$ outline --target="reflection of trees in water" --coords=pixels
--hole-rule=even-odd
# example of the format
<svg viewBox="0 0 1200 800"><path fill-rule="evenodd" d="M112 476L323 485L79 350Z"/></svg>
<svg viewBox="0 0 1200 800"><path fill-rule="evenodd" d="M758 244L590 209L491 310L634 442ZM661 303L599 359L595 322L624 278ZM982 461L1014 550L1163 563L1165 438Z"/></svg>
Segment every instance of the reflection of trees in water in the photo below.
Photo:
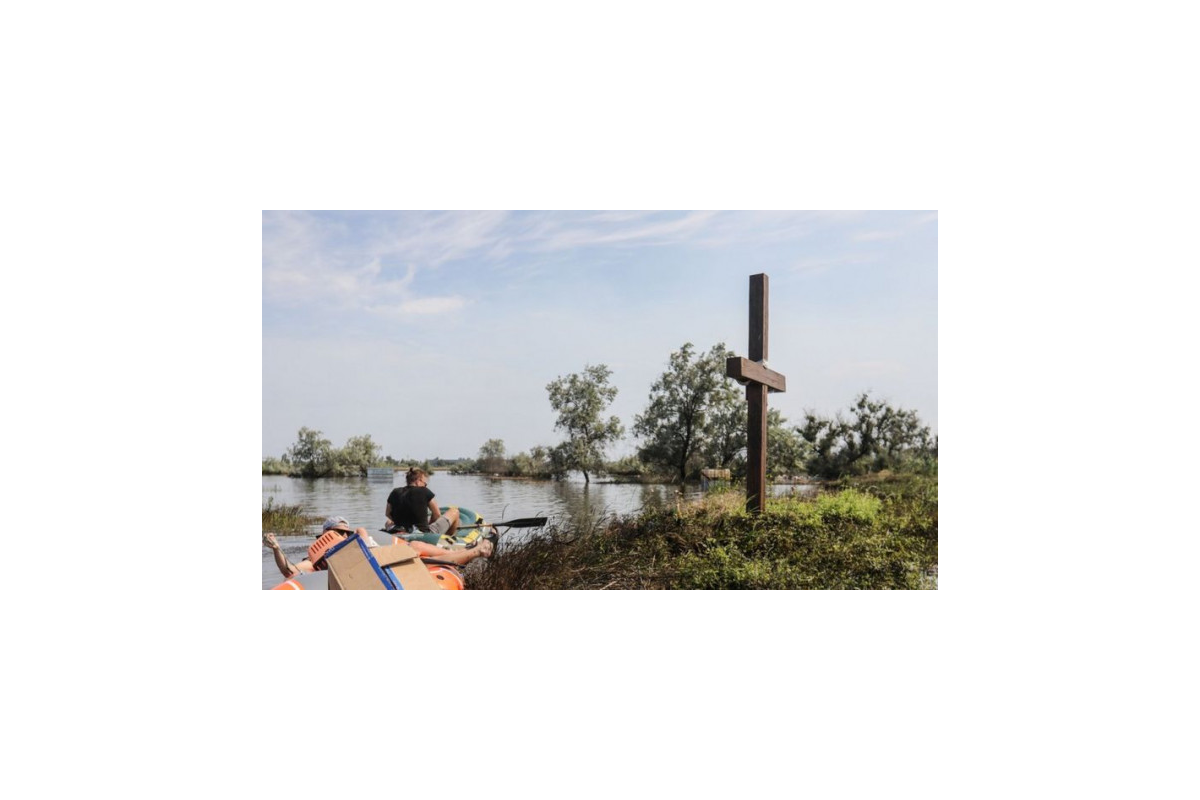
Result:
<svg viewBox="0 0 1200 800"><path fill-rule="evenodd" d="M565 514L575 526L588 528L593 527L602 519L611 515L611 510L603 504L603 500L598 496L602 493L596 491L587 483L581 485L564 482L559 482L556 487L556 494L565 507Z"/></svg>
<svg viewBox="0 0 1200 800"><path fill-rule="evenodd" d="M307 493L314 497L322 498L327 497L344 497L348 496L365 497L370 496L376 488L385 485L384 482L367 480L360 478L320 478L314 479L304 478L299 480Z"/></svg>
<svg viewBox="0 0 1200 800"><path fill-rule="evenodd" d="M564 515L577 525L584 527L593 527L604 520L619 516L638 513L643 510L663 508L673 497L677 487L658 485L609 484L596 484L561 482L555 485L555 491L564 508ZM629 494L633 491L637 500L636 507L630 509Z"/></svg>
<svg viewBox="0 0 1200 800"><path fill-rule="evenodd" d="M661 486L652 486L642 485L641 502L642 508L646 510L661 509L666 505L666 494Z"/></svg>

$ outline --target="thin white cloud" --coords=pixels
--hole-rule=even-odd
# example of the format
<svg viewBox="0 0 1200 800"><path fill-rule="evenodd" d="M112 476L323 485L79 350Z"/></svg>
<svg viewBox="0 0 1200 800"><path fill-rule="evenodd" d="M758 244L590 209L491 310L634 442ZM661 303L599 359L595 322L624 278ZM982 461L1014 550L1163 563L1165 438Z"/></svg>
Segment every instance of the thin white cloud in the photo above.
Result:
<svg viewBox="0 0 1200 800"><path fill-rule="evenodd" d="M668 216L667 212L546 213L533 218L513 238L510 249L531 252L550 252L580 248L606 246L668 246L673 245L703 247L721 246L738 242L759 243L792 239L808 234L813 215L787 212L748 213L705 211L692 211L679 216Z"/></svg>
<svg viewBox="0 0 1200 800"><path fill-rule="evenodd" d="M471 261L496 265L520 280L522 269L537 274L550 267L524 257L594 247L624 248L674 246L701 248L778 244L836 231L848 240L867 243L898 236L898 232L874 226L866 231L862 213L803 212L629 211L513 213L500 211L472 212L407 212L366 214L356 218L345 215L298 212L263 212L263 300L295 306L312 303L336 304L347 311L406 307L413 315L455 309L456 297L421 297L421 290L435 288L420 276L451 262ZM831 260L816 252L792 269L811 272L862 262L844 254Z"/></svg>
<svg viewBox="0 0 1200 800"><path fill-rule="evenodd" d="M507 211L484 211L480 212L431 212L399 215L382 224L379 236L367 244L378 257L398 257L425 267L436 267L448 262L486 252L497 245L509 216Z"/></svg>
<svg viewBox="0 0 1200 800"><path fill-rule="evenodd" d="M901 235L899 231L876 231L870 231L857 234L853 237L855 241L877 241L895 238Z"/></svg>
<svg viewBox="0 0 1200 800"><path fill-rule="evenodd" d="M759 222L789 222L796 221L834 223L852 222L856 219L863 216L866 211L789 211L782 209L763 209L755 211L738 211L741 213Z"/></svg>
<svg viewBox="0 0 1200 800"><path fill-rule="evenodd" d="M685 241L703 226L717 212L691 212L679 218L663 219L663 212L603 212L599 213L561 212L548 212L527 218L525 224L513 230L511 238L506 243L509 251L548 252L605 245L638 244L666 244Z"/></svg>
<svg viewBox="0 0 1200 800"><path fill-rule="evenodd" d="M458 311L468 305L468 300L461 296L453 295L451 296L419 297L410 297L396 303L374 303L362 306L362 311L386 319L401 319L418 315L432 315Z"/></svg>
<svg viewBox="0 0 1200 800"><path fill-rule="evenodd" d="M823 273L832 269L873 263L879 260L879 256L829 256L825 257L807 257L800 259L792 264L790 269L794 272L814 275Z"/></svg>
<svg viewBox="0 0 1200 800"><path fill-rule="evenodd" d="M383 217L377 223L352 232L335 218L299 212L264 213L263 240L263 299L293 305L320 302L351 310L379 311L411 304L407 313L429 313L457 307L455 298L421 298L415 294L415 281L419 271L495 246L494 236L506 215L502 212L485 212L477 214L426 214ZM404 274L399 274L399 264L405 264Z"/></svg>
<svg viewBox="0 0 1200 800"><path fill-rule="evenodd" d="M591 215L592 222L613 222L626 223L638 220L648 219L661 212L645 211L607 211L603 212L597 212Z"/></svg>

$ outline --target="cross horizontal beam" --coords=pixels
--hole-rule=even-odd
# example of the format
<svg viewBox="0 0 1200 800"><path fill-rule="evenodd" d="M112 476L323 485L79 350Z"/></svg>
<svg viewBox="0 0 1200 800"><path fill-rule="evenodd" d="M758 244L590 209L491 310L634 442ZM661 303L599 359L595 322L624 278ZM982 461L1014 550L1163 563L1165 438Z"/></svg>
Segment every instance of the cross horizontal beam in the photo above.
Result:
<svg viewBox="0 0 1200 800"><path fill-rule="evenodd" d="M785 376L749 359L738 357L729 357L727 360L726 375L742 383L752 382L766 386L769 392L786 392L786 380Z"/></svg>

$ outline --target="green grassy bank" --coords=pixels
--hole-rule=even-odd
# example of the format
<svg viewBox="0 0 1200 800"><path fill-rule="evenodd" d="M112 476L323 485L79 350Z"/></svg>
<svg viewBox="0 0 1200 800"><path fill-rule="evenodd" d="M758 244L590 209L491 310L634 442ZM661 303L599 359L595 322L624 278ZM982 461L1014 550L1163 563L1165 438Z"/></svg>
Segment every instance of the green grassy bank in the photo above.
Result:
<svg viewBox="0 0 1200 800"><path fill-rule="evenodd" d="M593 530L550 529L542 536L519 544L505 543L495 558L472 566L467 584L473 589L902 589L935 588L938 556L937 476L883 474L824 485L814 499L780 498L771 500L761 515L746 514L741 490L710 494L701 502L667 510L651 511Z"/></svg>

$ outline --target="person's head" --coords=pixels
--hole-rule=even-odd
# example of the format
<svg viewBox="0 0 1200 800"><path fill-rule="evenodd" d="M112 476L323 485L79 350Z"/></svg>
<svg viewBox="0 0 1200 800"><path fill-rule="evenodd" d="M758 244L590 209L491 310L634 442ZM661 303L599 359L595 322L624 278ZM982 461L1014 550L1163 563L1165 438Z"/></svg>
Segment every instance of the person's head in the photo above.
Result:
<svg viewBox="0 0 1200 800"><path fill-rule="evenodd" d="M347 520L343 517L329 517L324 522L322 528L322 534L328 531L333 530L343 533L349 534L354 532Z"/></svg>
<svg viewBox="0 0 1200 800"><path fill-rule="evenodd" d="M427 474L419 468L413 467L408 470L406 474L406 484L410 486L422 486L427 484Z"/></svg>

